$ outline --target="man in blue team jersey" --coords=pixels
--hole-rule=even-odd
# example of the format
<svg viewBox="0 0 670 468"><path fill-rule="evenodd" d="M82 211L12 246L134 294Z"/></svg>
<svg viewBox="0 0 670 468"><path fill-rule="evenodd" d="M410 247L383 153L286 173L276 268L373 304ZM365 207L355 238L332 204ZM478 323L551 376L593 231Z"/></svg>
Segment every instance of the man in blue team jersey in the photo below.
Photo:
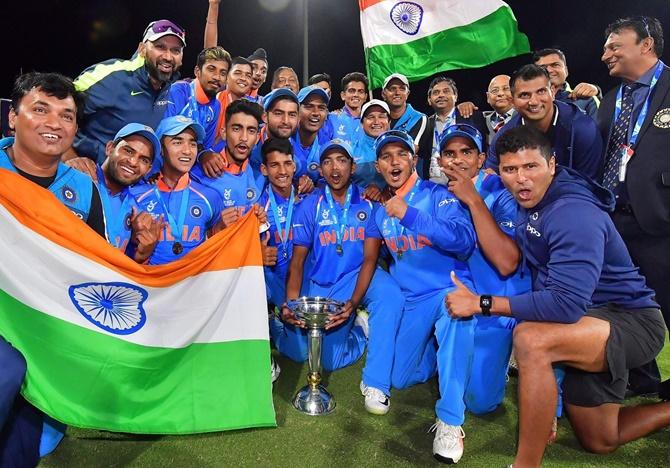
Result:
<svg viewBox="0 0 670 468"><path fill-rule="evenodd" d="M367 102L368 88L368 78L363 74L359 72L352 72L345 75L341 81L341 88L340 97L344 103L343 108L330 112L329 119L332 123L333 129L333 137L343 139L353 145L361 128L361 120L362 106Z"/></svg>
<svg viewBox="0 0 670 468"><path fill-rule="evenodd" d="M300 204L293 225L293 254L289 269L286 291L286 299L294 299L299 296L305 273L309 279L307 295L328 297L345 303L342 313L331 320L324 337L322 362L325 370L333 370L352 364L361 357L369 340L368 351L360 388L365 398L365 409L374 414L386 414L390 406L391 371L394 358L394 338L399 323L403 300L396 283L386 272L376 266L382 238L374 222L372 203L362 198L360 190L350 182L355 167L349 145L341 140L332 140L323 147L320 158L320 171L327 185L313 193ZM273 339L278 350L292 359L301 362L307 360L307 337L302 325L285 305L281 313L287 325L273 330ZM365 306L369 313L369 322L355 312L359 305ZM305 261L309 254L314 263L310 271L304 271Z"/></svg>
<svg viewBox="0 0 670 468"><path fill-rule="evenodd" d="M439 142L440 166L448 181L448 188L468 209L477 237L477 245L468 262L475 290L480 294L513 295L530 291L530 273L517 271L520 255L514 240L514 231L518 208L516 201L503 185L498 175L485 173L482 169L486 156L484 149L484 138L478 129L467 124L459 124L446 127ZM509 317L478 317L475 329L475 343L472 367L465 394L466 409L476 414L488 413L496 409L504 399L508 362L512 347L512 334L516 321Z"/></svg>
<svg viewBox="0 0 670 468"><path fill-rule="evenodd" d="M433 428L437 430L433 445L433 454L440 460L456 464L463 452L464 395L473 351L475 320L455 320L448 315L444 303L445 294L455 286L443 271L456 270L471 284L471 277L465 261L475 248L475 233L467 214L457 199L446 188L419 178L415 168L415 146L410 134L390 129L376 140L377 168L388 184L387 195L392 197L376 210L374 218L392 258L390 266L391 276L395 278L405 299L402 318L395 341L395 358L392 374L392 387L400 389L426 381L438 373L441 399L436 404L437 421Z"/></svg>
<svg viewBox="0 0 670 468"><path fill-rule="evenodd" d="M309 86L301 89L298 94L299 108L299 122L297 132L291 137L297 169L296 176L301 182L304 175L308 175L314 184L320 178L319 167L320 146L328 142L320 141L320 131L324 125L328 116L329 97L325 90L316 86Z"/></svg>
<svg viewBox="0 0 670 468"><path fill-rule="evenodd" d="M256 204L261 191L257 186L249 160L252 150L259 138L259 128L262 121L263 110L261 106L245 99L239 99L231 103L226 110L225 127L225 148L220 154L224 161L223 173L215 177L207 176L201 165L197 163L193 168L192 173L193 179L217 192L223 201L222 220L227 227L237 221L248 209L252 208L260 215L262 209Z"/></svg>
<svg viewBox="0 0 670 468"><path fill-rule="evenodd" d="M455 317L470 317L478 313L515 318L524 322L517 325L513 339L516 359L519 365L519 435L517 452L513 467L540 467L555 409L557 387L552 370L552 364L561 363L566 366L563 394L567 414L578 440L586 450L597 453L608 453L628 442L670 425L670 402L622 408L629 370L652 360L663 348L665 328L658 306L653 299L654 292L645 285L607 211L614 208L614 195L575 170L556 165L550 142L540 131L528 126L520 126L505 133L497 142L501 178L521 207L519 218L523 220L516 228L518 242L533 279L533 292L511 296L475 295L452 274L458 288L446 297L450 313Z"/></svg>
<svg viewBox="0 0 670 468"><path fill-rule="evenodd" d="M184 116L173 116L161 121L157 130L163 153L163 163L155 185L145 184L132 187L130 192L139 208L148 213L155 219L164 219L164 228L154 251L148 261L149 264L164 264L180 258L205 241L206 236L216 232L224 227L221 220L222 200L215 191L191 179L189 173L196 159L198 144L202 144L205 134L204 128L198 123Z"/></svg>
<svg viewBox="0 0 670 468"><path fill-rule="evenodd" d="M376 170L376 161L375 144L376 138L389 129L390 121L390 111L386 102L373 98L362 106L360 122L361 130L356 134L354 143L352 147L356 165L356 170L353 177L353 182L361 187L364 191L364 196L373 201L381 201L382 190L386 185L384 179Z"/></svg>
<svg viewBox="0 0 670 468"><path fill-rule="evenodd" d="M68 160L64 163L89 175L94 181L99 191L105 216L107 239L112 245L128 255L139 263L145 262L153 251L162 227L160 220L154 220L148 213L137 210L132 196L129 196L129 188L142 180L150 172L153 163L160 154L160 144L154 132L150 127L137 123L129 123L120 129L112 140L105 147L106 157L100 167L89 158L79 157Z"/></svg>

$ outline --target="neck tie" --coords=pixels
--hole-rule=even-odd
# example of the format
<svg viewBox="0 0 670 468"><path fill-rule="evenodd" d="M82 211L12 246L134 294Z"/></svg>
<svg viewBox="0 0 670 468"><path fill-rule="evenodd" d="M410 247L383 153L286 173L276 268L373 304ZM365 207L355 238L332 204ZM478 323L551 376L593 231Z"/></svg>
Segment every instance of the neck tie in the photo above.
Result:
<svg viewBox="0 0 670 468"><path fill-rule="evenodd" d="M506 119L508 116L508 114L503 114L503 115L496 113L494 116L495 120L497 121L493 127L494 133L497 133L505 124Z"/></svg>
<svg viewBox="0 0 670 468"><path fill-rule="evenodd" d="M631 86L625 84L622 95L621 111L614 124L607 149L605 170L603 180L603 186L612 190L619 184L619 174L622 156L622 147L628 143L627 139L633 105L632 90Z"/></svg>

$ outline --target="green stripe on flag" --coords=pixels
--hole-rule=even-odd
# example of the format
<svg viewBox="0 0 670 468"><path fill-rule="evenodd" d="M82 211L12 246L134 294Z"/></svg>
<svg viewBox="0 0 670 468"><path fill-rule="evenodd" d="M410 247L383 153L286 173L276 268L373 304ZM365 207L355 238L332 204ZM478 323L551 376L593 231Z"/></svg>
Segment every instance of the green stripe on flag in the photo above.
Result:
<svg viewBox="0 0 670 468"><path fill-rule="evenodd" d="M375 46L366 50L368 73L371 78L371 88L380 88L385 78L395 72L403 73L412 81L423 79L441 71L457 69L478 68L506 58L528 53L530 49L528 38L519 31L512 11L507 7L502 7L489 15L471 24L442 31L404 44Z"/></svg>
<svg viewBox="0 0 670 468"><path fill-rule="evenodd" d="M182 434L256 427L276 426L270 377L270 349L268 340L252 340L190 345L180 349L150 347L129 343L114 337L70 324L33 309L0 290L0 335L23 353L28 364L28 371L22 392L25 398L49 415L62 422L80 427L135 433L160 434Z"/></svg>

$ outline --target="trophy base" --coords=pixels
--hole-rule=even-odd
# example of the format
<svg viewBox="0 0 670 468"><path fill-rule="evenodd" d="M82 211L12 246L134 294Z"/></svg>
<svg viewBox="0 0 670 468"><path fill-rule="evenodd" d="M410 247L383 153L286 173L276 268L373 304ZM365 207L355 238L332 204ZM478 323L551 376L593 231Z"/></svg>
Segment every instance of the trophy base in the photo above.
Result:
<svg viewBox="0 0 670 468"><path fill-rule="evenodd" d="M293 406L299 411L307 415L316 416L329 414L334 411L336 404L332 396L321 384L315 386L307 385L299 390L296 394L293 400Z"/></svg>

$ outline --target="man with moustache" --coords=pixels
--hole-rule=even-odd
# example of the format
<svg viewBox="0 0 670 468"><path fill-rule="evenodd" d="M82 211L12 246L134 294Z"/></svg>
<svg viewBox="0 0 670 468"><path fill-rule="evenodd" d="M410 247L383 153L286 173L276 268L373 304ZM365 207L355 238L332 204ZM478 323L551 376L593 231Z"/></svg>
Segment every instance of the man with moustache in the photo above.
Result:
<svg viewBox="0 0 670 468"><path fill-rule="evenodd" d="M136 122L155 128L163 117L167 107L170 84L175 80L182 64L183 50L186 45L184 29L169 20L159 20L149 24L144 32L135 57L130 60L111 59L92 66L83 71L75 81L76 89L85 94L85 105L82 113L80 125L71 151L66 154L64 160L79 156L87 157L100 164L105 160L105 146L127 122Z"/></svg>
<svg viewBox="0 0 670 468"><path fill-rule="evenodd" d="M468 118L464 118L456 106L458 98L458 91L454 80L442 75L432 80L429 86L427 101L435 113L427 119L426 129L419 144L420 149L418 153L419 159L417 169L420 176L427 180L431 180L436 183L447 184L446 176L441 172L439 162L439 143L442 133L450 126L458 123L469 124L477 128L480 132L484 131L485 124L481 113L475 112Z"/></svg>
<svg viewBox="0 0 670 468"><path fill-rule="evenodd" d="M229 53L221 47L204 48L198 55L194 71L195 79L188 81L177 81L170 86L169 101L164 117L180 115L193 119L205 128L206 134L203 144L203 149L211 149L217 137L216 127L221 111L221 106L215 95L226 85L228 72L231 66L231 58Z"/></svg>
<svg viewBox="0 0 670 468"><path fill-rule="evenodd" d="M615 193L616 205L612 218L627 247L634 262L645 276L648 284L656 293L655 299L660 304L666 325L670 325L670 257L665 253L670 251L670 161L667 154L670 143L670 69L660 60L664 45L662 26L656 18L644 16L618 19L607 27L603 58L611 76L622 79L622 83L608 93L603 100L598 116L598 126L606 142L605 161L602 184ZM660 379L657 367L652 363L648 368L631 373L630 388L635 393L654 393L657 389L662 398L670 399L670 381L664 382L659 390L657 386Z"/></svg>
<svg viewBox="0 0 670 468"><path fill-rule="evenodd" d="M271 86L272 90L279 88L289 88L294 94L298 94L300 89L300 85L298 77L294 69L290 67L286 66L281 66L275 70Z"/></svg>
<svg viewBox="0 0 670 468"><path fill-rule="evenodd" d="M514 72L510 80L514 106L517 112L494 136L488 151L486 167L497 170L498 158L495 147L496 141L508 130L523 125L530 125L543 132L550 142L559 165L572 168L594 180L598 177L602 162L602 138L594 121L573 104L554 100L548 73L545 69L537 65L529 64Z"/></svg>

